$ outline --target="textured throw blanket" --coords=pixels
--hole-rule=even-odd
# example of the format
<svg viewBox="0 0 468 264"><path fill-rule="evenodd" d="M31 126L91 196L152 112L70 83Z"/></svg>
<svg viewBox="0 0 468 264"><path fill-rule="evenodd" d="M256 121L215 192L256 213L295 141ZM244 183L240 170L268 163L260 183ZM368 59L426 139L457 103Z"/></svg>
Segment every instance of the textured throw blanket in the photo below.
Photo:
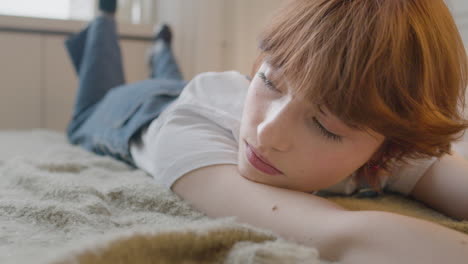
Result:
<svg viewBox="0 0 468 264"><path fill-rule="evenodd" d="M173 193L155 184L147 174L140 170L132 170L124 164L111 158L99 156L67 143L64 134L45 130L26 131L1 131L0 137L0 263L78 263L82 264L99 263L328 263L320 259L319 251L283 239L270 231L234 222L236 218L210 219L192 208ZM468 233L468 222L457 222L410 200L394 195L387 195L377 199L364 199L336 197L328 198L351 210L373 209L390 211L427 219L457 230Z"/></svg>

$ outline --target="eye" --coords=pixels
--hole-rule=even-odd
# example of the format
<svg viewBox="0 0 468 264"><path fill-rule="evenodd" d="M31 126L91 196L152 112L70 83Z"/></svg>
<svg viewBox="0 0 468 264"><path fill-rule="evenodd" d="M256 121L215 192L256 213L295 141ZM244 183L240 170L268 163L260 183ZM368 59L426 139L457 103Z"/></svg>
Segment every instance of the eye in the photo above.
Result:
<svg viewBox="0 0 468 264"><path fill-rule="evenodd" d="M318 128L322 135L331 140L338 142L342 142L342 137L333 133L332 133L325 128L314 116L312 119L312 121L313 125L317 128Z"/></svg>
<svg viewBox="0 0 468 264"><path fill-rule="evenodd" d="M269 80L267 78L264 72L259 72L258 75L260 79L262 79L263 82L267 88L273 91L278 92L279 92L278 88L277 90L274 84Z"/></svg>

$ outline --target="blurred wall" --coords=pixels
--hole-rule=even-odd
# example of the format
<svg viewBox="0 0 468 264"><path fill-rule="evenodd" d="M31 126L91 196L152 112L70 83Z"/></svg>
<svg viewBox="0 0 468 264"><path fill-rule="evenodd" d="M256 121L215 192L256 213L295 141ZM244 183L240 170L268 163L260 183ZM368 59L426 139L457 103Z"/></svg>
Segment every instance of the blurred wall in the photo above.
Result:
<svg viewBox="0 0 468 264"><path fill-rule="evenodd" d="M468 0L446 0L452 12L465 44L465 48L468 48ZM464 136L460 142L454 144L454 149L463 155L468 159L468 132L465 132ZM467 89L466 98L465 115L468 119L468 91Z"/></svg>
<svg viewBox="0 0 468 264"><path fill-rule="evenodd" d="M257 52L257 37L263 27L270 16L285 0L157 0L156 21L169 23L174 28L175 41L174 46L176 55L180 62L186 78L190 78L199 73L206 71L237 70L246 74L250 72L251 66Z"/></svg>

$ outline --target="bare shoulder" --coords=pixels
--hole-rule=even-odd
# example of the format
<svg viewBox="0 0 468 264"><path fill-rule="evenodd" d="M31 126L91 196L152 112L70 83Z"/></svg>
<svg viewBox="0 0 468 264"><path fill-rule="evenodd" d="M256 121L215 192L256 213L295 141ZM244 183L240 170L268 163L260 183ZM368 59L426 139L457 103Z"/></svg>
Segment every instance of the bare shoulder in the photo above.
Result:
<svg viewBox="0 0 468 264"><path fill-rule="evenodd" d="M451 155L444 155L428 169L416 184L411 193L413 197L446 214L457 219L468 219L468 195L467 191L468 181L468 161L457 153Z"/></svg>

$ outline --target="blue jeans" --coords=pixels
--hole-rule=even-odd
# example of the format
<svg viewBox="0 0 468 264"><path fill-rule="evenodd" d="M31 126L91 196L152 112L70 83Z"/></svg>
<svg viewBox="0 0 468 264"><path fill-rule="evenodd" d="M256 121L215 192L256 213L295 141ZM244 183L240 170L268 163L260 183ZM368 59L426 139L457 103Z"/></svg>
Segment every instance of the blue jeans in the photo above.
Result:
<svg viewBox="0 0 468 264"><path fill-rule="evenodd" d="M158 117L161 112L177 98L187 83L182 79L182 75L172 53L170 46L164 44L162 50L152 57L152 63L153 67L150 79L130 84L125 84L124 72L115 21L107 16L100 16L95 19L81 32L68 38L65 43L72 62L79 78L79 84L72 116L67 128L67 136L70 143L80 146L99 155L108 155L135 167L129 148L130 141L146 126L153 120Z"/></svg>

